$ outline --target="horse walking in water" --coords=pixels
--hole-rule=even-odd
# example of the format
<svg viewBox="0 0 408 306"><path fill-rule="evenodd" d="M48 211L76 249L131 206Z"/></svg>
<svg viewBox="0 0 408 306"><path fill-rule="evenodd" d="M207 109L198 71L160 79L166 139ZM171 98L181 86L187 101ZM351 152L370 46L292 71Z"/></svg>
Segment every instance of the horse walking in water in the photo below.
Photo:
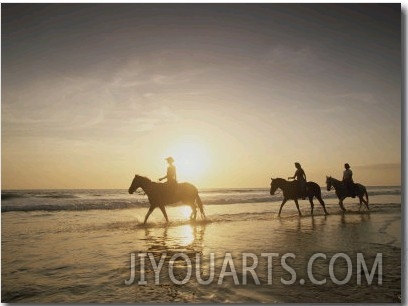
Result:
<svg viewBox="0 0 408 306"><path fill-rule="evenodd" d="M339 200L339 205L343 212L347 212L346 211L343 204L344 199L351 196L343 182L331 177L326 177L327 191L330 191L333 186L334 188L337 196ZM359 211L361 208L363 202L368 210L369 210L369 200L367 191L365 186L361 184L356 183L355 186L355 192L359 199L360 203ZM363 199L365 195L366 199Z"/></svg>
<svg viewBox="0 0 408 306"><path fill-rule="evenodd" d="M167 222L169 221L165 208L165 205L181 202L188 205L192 208L192 212L190 216L190 220L196 220L197 212L198 207L202 215L205 219L205 215L202 202L198 194L197 188L193 185L189 183L178 183L173 192L167 183L160 183L152 182L149 178L136 175L135 176L128 190L130 194L134 193L139 187L145 192L149 199L150 207L145 217L144 223L145 225L150 215L156 207L160 208Z"/></svg>
<svg viewBox="0 0 408 306"><path fill-rule="evenodd" d="M298 198L300 198L298 185L298 181L287 181L284 179L280 178L272 179L270 193L272 196L278 188L282 190L284 199L280 207L279 213L278 215L280 216L283 207L289 198L290 199L294 200L298 211L300 216L301 214L298 203ZM306 183L307 192L307 196L309 200L311 207L311 215L313 215L314 206L313 199L315 196L322 206L324 211L325 215L328 215L328 212L326 210L325 204L321 196L321 190L320 186L316 183L311 181Z"/></svg>

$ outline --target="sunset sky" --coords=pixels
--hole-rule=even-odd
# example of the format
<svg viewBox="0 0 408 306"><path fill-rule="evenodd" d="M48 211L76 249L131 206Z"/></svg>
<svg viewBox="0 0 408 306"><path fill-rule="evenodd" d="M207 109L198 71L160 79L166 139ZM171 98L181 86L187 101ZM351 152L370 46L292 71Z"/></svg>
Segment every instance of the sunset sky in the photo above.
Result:
<svg viewBox="0 0 408 306"><path fill-rule="evenodd" d="M63 188L128 188L134 175L139 174L156 180L166 173L165 157L174 156L180 181L190 181L199 188L222 187L269 187L271 177L289 177L295 173L294 161L302 164L308 179L324 185L326 174L341 179L344 162L350 163L356 181L366 185L401 185L401 5L315 4L132 4L2 4L2 50L1 181L2 189Z"/></svg>

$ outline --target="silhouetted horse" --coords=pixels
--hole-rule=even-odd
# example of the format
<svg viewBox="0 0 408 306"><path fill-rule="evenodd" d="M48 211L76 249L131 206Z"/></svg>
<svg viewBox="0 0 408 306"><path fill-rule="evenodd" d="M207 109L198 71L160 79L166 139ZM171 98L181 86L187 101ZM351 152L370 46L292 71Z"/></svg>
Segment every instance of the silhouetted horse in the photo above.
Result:
<svg viewBox="0 0 408 306"><path fill-rule="evenodd" d="M287 181L282 178L278 178L274 179L272 178L270 193L272 196L276 191L279 187L283 192L283 196L284 198L279 211L279 217L283 207L289 198L290 199L294 200L298 211L300 216L301 214L298 203L298 198L300 198L298 185L298 181ZM325 204L321 196L321 190L320 186L316 183L311 181L306 183L307 193L311 207L311 213L313 216L314 205L313 201L313 197L316 197L322 206L324 211L325 215L328 215L328 212L326 211Z"/></svg>
<svg viewBox="0 0 408 306"><path fill-rule="evenodd" d="M330 191L333 185L337 196L339 200L339 205L343 212L347 211L344 207L343 202L344 199L351 196L343 182L331 177L326 177L327 190ZM363 203L364 203L367 209L369 210L369 203L368 194L365 186L357 183L353 185L355 185L355 192L357 196L358 196L360 201L360 205L359 210L360 210ZM366 199L364 199L364 194L366 197Z"/></svg>
<svg viewBox="0 0 408 306"><path fill-rule="evenodd" d="M175 186L170 186L166 183L160 183L152 182L149 178L135 175L131 185L128 190L130 194L134 193L139 188L143 189L148 197L150 203L150 207L145 217L144 224L146 223L148 218L156 207L160 208L167 222L169 221L167 215L165 208L165 205L181 202L188 205L192 208L192 212L190 216L191 221L196 219L197 211L197 206L199 209L202 215L205 219L205 215L202 202L198 194L197 188L193 185L189 183L179 183ZM174 191L170 188L175 187Z"/></svg>

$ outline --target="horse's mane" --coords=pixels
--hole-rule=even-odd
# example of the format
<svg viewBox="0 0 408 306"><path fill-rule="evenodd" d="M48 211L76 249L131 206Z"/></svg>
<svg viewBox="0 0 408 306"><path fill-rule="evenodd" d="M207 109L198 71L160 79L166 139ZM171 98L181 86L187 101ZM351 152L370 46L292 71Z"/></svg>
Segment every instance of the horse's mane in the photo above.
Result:
<svg viewBox="0 0 408 306"><path fill-rule="evenodd" d="M328 178L336 182L341 182L341 181L331 176L328 177Z"/></svg>
<svg viewBox="0 0 408 306"><path fill-rule="evenodd" d="M140 178L149 182L152 182L148 177L139 175L136 174L135 176Z"/></svg>
<svg viewBox="0 0 408 306"><path fill-rule="evenodd" d="M291 181L286 180L283 178L272 178L273 181L276 181L284 183L290 183Z"/></svg>

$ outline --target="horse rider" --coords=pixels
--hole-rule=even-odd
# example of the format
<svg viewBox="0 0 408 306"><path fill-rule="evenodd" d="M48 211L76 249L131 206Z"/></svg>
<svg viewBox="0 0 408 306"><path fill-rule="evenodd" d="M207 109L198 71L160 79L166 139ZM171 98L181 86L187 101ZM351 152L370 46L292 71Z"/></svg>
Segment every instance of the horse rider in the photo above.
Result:
<svg viewBox="0 0 408 306"><path fill-rule="evenodd" d="M159 181L161 181L165 179L167 179L167 183L172 184L177 183L176 174L176 168L173 163L175 162L173 158L171 157L169 157L165 159L167 161L168 165L167 172L166 176L159 178Z"/></svg>
<svg viewBox="0 0 408 306"><path fill-rule="evenodd" d="M353 173L351 169L350 170L350 165L347 163L345 163L344 166L345 169L343 173L343 180L342 180L348 194L350 194L354 199L355 195L355 189L354 182L352 177Z"/></svg>
<svg viewBox="0 0 408 306"><path fill-rule="evenodd" d="M175 162L173 158L169 157L165 159L168 163L167 172L166 176L159 178L159 182L165 179L167 180L165 184L168 188L167 189L169 192L169 196L173 197L175 193L177 185L176 167L173 163Z"/></svg>
<svg viewBox="0 0 408 306"><path fill-rule="evenodd" d="M297 170L296 169L295 173L293 177L288 177L288 179L296 179L296 180L298 183L300 194L303 200L304 198L305 200L306 192L306 175L299 162L295 162L295 166Z"/></svg>

